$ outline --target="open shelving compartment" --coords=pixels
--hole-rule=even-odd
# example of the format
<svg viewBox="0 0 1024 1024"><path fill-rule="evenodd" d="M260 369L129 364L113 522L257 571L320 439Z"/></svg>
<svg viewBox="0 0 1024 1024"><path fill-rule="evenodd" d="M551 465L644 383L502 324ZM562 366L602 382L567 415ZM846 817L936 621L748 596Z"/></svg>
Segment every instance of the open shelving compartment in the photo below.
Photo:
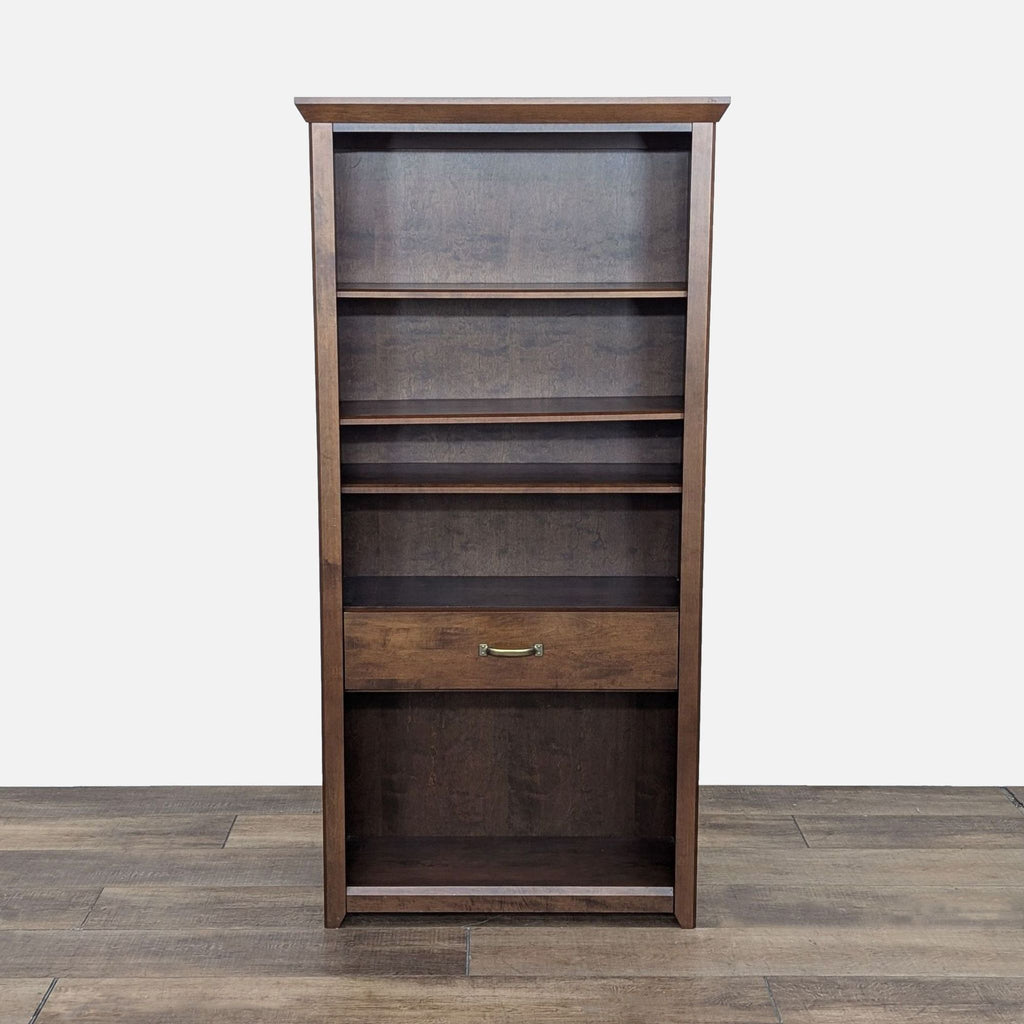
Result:
<svg viewBox="0 0 1024 1024"><path fill-rule="evenodd" d="M343 688L325 678L325 915L330 925L350 911L588 911L675 912L681 923L692 923L696 761L691 690L680 700L683 511L685 502L691 235L692 125L667 117L547 124L526 113L521 123L460 123L447 114L421 123L375 123L365 110L340 124L332 100L330 125L311 117L315 277L321 362L336 369L334 427L319 388L323 543L325 445L337 453L326 465L341 513L327 525L338 554L329 563L324 651L337 660Z"/></svg>
<svg viewBox="0 0 1024 1024"><path fill-rule="evenodd" d="M345 719L348 906L358 910L602 910L671 912L675 782L676 672L674 649L647 672L633 653L608 677L612 647L646 641L674 647L678 621L678 495L497 493L365 495L345 501L346 700ZM513 645L523 631L546 644L545 658L505 662L476 656L476 641ZM595 679L579 667L588 651L568 648L597 644L600 673Z"/></svg>
<svg viewBox="0 0 1024 1024"><path fill-rule="evenodd" d="M675 701L670 693L473 692L359 693L348 697L346 738L349 898L351 910L395 909L540 910L602 909L635 912L672 910L672 839L674 827Z"/></svg>

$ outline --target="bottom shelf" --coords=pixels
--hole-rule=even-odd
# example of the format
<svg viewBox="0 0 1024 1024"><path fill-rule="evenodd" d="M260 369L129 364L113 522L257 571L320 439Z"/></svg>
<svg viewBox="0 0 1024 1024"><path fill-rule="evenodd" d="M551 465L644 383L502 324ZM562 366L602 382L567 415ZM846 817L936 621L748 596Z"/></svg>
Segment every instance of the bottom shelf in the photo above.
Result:
<svg viewBox="0 0 1024 1024"><path fill-rule="evenodd" d="M347 845L348 905L349 912L589 912L672 913L673 845L671 838L595 837L516 837L380 837L350 838Z"/></svg>
<svg viewBox="0 0 1024 1024"><path fill-rule="evenodd" d="M488 913L576 914L587 913L644 914L672 914L674 910L673 890L669 888L613 887L507 887L369 887L349 886L346 891L346 908L348 913L404 914L409 913Z"/></svg>

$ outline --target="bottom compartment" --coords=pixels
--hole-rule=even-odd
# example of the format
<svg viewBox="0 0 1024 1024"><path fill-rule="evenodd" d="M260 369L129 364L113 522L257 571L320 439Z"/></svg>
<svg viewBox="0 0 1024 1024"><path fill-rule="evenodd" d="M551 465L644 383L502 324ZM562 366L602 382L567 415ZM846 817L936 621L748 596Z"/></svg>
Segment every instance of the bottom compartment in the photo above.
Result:
<svg viewBox="0 0 1024 1024"><path fill-rule="evenodd" d="M348 909L352 911L571 911L672 912L676 750L676 694L649 692L441 692L413 693L348 693L345 720Z"/></svg>
<svg viewBox="0 0 1024 1024"><path fill-rule="evenodd" d="M633 838L503 836L499 837L374 837L348 840L347 848L349 877L360 881L347 887L347 901L352 912L478 911L483 912L672 912L673 846L671 839Z"/></svg>

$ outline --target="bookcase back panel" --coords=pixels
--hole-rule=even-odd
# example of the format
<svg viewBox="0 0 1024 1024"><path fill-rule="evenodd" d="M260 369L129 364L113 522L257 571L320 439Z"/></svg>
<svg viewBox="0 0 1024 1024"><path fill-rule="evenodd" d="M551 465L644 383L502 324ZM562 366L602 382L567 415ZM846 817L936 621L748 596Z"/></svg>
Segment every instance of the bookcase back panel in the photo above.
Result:
<svg viewBox="0 0 1024 1024"><path fill-rule="evenodd" d="M625 422L602 423L549 423L527 424L389 426L346 427L342 434L342 463L453 463L679 463L681 458L681 423L677 421Z"/></svg>
<svg viewBox="0 0 1024 1024"><path fill-rule="evenodd" d="M361 299L338 301L339 385L341 400L374 400L682 395L686 321L684 299L572 299Z"/></svg>
<svg viewBox="0 0 1024 1024"><path fill-rule="evenodd" d="M644 693L583 693L437 692L418 694L399 693L347 694L345 719L346 813L350 836L670 836L674 828L676 696Z"/></svg>
<svg viewBox="0 0 1024 1024"><path fill-rule="evenodd" d="M689 135L567 135L387 133L383 135L336 136L334 157L337 279L340 285L375 283L657 282L685 280L688 236Z"/></svg>
<svg viewBox="0 0 1024 1024"><path fill-rule="evenodd" d="M350 576L678 576L681 503L676 495L490 495L426 494L346 496L343 504L344 574Z"/></svg>

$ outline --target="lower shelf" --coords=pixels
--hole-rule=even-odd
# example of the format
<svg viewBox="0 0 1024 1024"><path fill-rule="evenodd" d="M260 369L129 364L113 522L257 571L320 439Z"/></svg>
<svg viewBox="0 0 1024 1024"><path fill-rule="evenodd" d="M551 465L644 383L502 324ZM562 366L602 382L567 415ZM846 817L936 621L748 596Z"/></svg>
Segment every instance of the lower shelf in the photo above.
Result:
<svg viewBox="0 0 1024 1024"><path fill-rule="evenodd" d="M671 886L673 874L673 843L669 837L461 837L444 836L440 837L377 837L349 838L347 846L347 874L350 884L364 886L582 886Z"/></svg>
<svg viewBox="0 0 1024 1024"><path fill-rule="evenodd" d="M565 609L584 610L649 609L678 610L679 583L676 577L642 576L595 577L577 576L355 576L344 578L343 589L345 607L351 609L431 609L436 608L493 609Z"/></svg>
<svg viewBox="0 0 1024 1024"><path fill-rule="evenodd" d="M670 838L596 837L516 837L380 837L350 838L347 845L347 901L349 912L573 912L672 913L673 844Z"/></svg>
<svg viewBox="0 0 1024 1024"><path fill-rule="evenodd" d="M343 465L341 487L342 494L380 494L425 493L446 494L469 493L511 493L576 494L624 493L681 494L681 466L673 463L549 463L527 464L505 463L349 463Z"/></svg>

